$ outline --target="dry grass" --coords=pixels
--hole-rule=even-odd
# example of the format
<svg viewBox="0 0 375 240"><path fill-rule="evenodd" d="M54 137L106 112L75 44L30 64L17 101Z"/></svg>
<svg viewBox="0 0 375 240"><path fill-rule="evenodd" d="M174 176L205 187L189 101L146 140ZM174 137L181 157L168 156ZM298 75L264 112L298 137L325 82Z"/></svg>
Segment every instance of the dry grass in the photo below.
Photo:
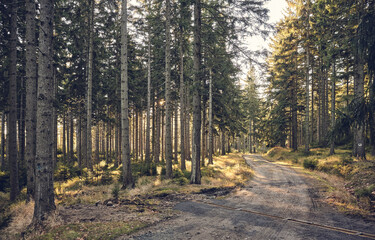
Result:
<svg viewBox="0 0 375 240"><path fill-rule="evenodd" d="M6 239L19 239L20 237L20 233L26 230L26 228L30 225L32 221L34 208L34 204L33 202L25 203L25 201L23 201L11 205L9 209L9 213L12 217L12 219L7 227L7 228L0 232L0 235L5 236L6 236Z"/></svg>

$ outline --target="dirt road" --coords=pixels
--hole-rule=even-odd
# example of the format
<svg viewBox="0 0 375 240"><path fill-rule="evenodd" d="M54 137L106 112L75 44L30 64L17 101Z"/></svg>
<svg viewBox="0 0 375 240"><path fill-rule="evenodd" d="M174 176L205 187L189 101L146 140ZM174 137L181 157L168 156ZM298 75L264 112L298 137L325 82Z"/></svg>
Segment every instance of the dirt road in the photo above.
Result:
<svg viewBox="0 0 375 240"><path fill-rule="evenodd" d="M375 239L375 223L343 215L335 211L330 207L321 203L314 193L314 187L307 184L305 178L299 173L288 167L269 162L257 155L248 155L244 157L246 161L255 171L255 176L247 185L224 199L207 199L200 201L188 201L177 204L174 208L182 212L178 217L144 230L131 237L132 239L264 239Z"/></svg>

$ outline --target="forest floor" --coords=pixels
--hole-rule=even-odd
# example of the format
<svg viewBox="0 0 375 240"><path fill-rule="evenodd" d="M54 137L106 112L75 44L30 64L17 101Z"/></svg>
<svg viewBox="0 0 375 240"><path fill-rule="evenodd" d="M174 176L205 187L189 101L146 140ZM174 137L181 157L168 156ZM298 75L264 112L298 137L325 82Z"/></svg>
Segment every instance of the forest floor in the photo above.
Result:
<svg viewBox="0 0 375 240"><path fill-rule="evenodd" d="M242 187L234 190L225 198L207 195L199 200L191 200L178 202L173 209L180 211L172 219L142 230L132 235L130 239L268 239L375 239L375 221L358 216L349 215L341 213L326 203L321 191L325 191L324 187L319 180L282 164L270 162L258 155L245 155L245 159L255 172L255 177ZM118 239L129 239L128 235Z"/></svg>
<svg viewBox="0 0 375 240"><path fill-rule="evenodd" d="M120 190L117 197L114 196L114 190L118 185L117 181L109 185L86 185L85 179L75 178L62 182L55 182L55 194L57 211L43 232L30 232L27 227L31 223L33 212L33 204L22 201L11 205L7 208L10 219L7 227L0 231L0 239L102 239L114 239L120 236L127 236L132 233L151 226L156 226L179 216L181 212L173 208L177 204L184 201L201 200L207 197L218 197L226 195L246 182L252 177L253 173L250 167L246 165L240 153L234 153L223 156L215 157L213 165L202 167L202 185L188 185L188 179L183 175L188 172L181 172L176 164L174 168L173 179L164 179L158 166L158 176L138 176L134 189ZM187 161L187 168L190 169L190 161ZM116 169L110 174L116 174ZM4 199L8 196L3 195Z"/></svg>
<svg viewBox="0 0 375 240"><path fill-rule="evenodd" d="M32 219L33 205L22 203L12 206L12 219L8 227L0 231L0 239L149 239L296 239L375 239L375 223L373 216L359 211L343 211L332 203L332 190L341 180L329 176L324 179L317 171L311 171L284 161L267 160L259 155L245 155L243 158L240 152L224 156L216 157L213 165L202 167L202 185L189 185L179 173L171 180L163 179L159 176L146 176L138 178L136 186L133 190L121 190L118 197L113 197L113 190L117 184L107 185L87 186L73 179L60 184L56 189L57 209L55 216L43 233L29 233L26 228ZM279 160L283 160L279 153L272 156Z"/></svg>

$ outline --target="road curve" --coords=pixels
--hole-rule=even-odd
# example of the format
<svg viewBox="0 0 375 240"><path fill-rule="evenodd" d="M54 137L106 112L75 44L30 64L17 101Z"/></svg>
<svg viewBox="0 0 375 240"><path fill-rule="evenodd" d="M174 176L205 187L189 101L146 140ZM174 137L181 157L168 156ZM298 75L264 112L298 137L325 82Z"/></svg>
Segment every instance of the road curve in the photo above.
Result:
<svg viewBox="0 0 375 240"><path fill-rule="evenodd" d="M331 208L317 201L312 186L307 184L304 177L289 167L270 162L258 155L247 155L243 158L254 170L255 176L248 184L225 199L211 199L203 201L188 201L177 204L175 208L183 212L179 217L157 225L143 231L131 237L131 239L250 239L286 239L290 240L301 239L375 239L375 223L365 221L359 218L352 218L336 212Z"/></svg>

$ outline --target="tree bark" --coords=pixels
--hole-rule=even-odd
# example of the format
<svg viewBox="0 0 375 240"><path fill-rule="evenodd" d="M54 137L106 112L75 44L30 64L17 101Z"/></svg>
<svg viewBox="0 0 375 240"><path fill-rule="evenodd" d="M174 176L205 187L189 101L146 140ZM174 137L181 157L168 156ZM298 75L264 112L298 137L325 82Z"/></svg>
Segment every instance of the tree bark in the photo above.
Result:
<svg viewBox="0 0 375 240"><path fill-rule="evenodd" d="M25 150L25 157L27 169L27 201L34 197L35 165L36 143L36 116L35 114L37 110L36 105L37 85L37 81L36 48L36 34L35 36L36 26L35 20L36 14L36 4L34 0L26 0L26 117L26 143L27 147Z"/></svg>
<svg viewBox="0 0 375 240"><path fill-rule="evenodd" d="M93 45L94 23L94 16L95 0L90 0L90 5L89 12L90 10L89 23L89 37L88 60L88 73L87 96L87 107L86 105L87 115L86 121L87 127L87 140L86 138L87 144L87 156L86 154L88 167L91 171L93 170L92 155L92 91L93 69Z"/></svg>
<svg viewBox="0 0 375 240"><path fill-rule="evenodd" d="M201 125L202 133L202 137L201 144L202 142L201 148L202 146L201 155L201 166L203 167L205 166L206 148L206 114L206 106L204 102L203 101L202 114L202 127Z"/></svg>
<svg viewBox="0 0 375 240"><path fill-rule="evenodd" d="M174 111L175 109L174 118L174 162L177 163L178 163L178 102L177 99L175 104Z"/></svg>
<svg viewBox="0 0 375 240"><path fill-rule="evenodd" d="M77 126L77 152L78 166L81 171L82 169L82 164L81 147L82 142L81 127L81 113L79 110L79 114Z"/></svg>
<svg viewBox="0 0 375 240"><path fill-rule="evenodd" d="M192 155L191 174L191 178L190 182L193 184L201 184L200 153L201 155L201 91L201 40L201 0L196 0L194 3L194 62L193 67L194 71L193 94L193 128Z"/></svg>
<svg viewBox="0 0 375 240"><path fill-rule="evenodd" d="M6 146L5 141L5 111L2 112L1 125L1 147L0 151L1 165L1 171L5 171L6 166L5 165L5 144Z"/></svg>
<svg viewBox="0 0 375 240"><path fill-rule="evenodd" d="M10 177L10 200L13 201L15 200L19 193L18 170L18 160L17 155L18 151L17 142L17 4L12 3L10 11L11 11L10 29L9 54L9 81L8 104L9 111L8 116L8 143L8 148L7 155L9 163Z"/></svg>
<svg viewBox="0 0 375 240"><path fill-rule="evenodd" d="M165 119L166 123L165 125L166 129L165 134L165 147L166 169L166 178L172 178L172 162L173 158L172 147L172 133L171 124L172 120L171 117L172 113L171 98L171 80L170 45L170 1L166 0L166 36L165 59L165 97L166 103L165 101L166 110Z"/></svg>
<svg viewBox="0 0 375 240"><path fill-rule="evenodd" d="M336 70L335 59L333 59L333 74L331 82L332 83L331 90L331 130L332 132L330 142L330 155L332 155L336 152L334 152L335 145L334 141L335 139L334 130L333 132L335 125L335 104L336 100L335 97L335 92Z"/></svg>
<svg viewBox="0 0 375 240"><path fill-rule="evenodd" d="M151 162L150 149L150 133L151 129L150 127L151 121L150 117L151 105L151 41L150 30L149 28L148 39L148 53L147 74L147 103L146 130L146 139L145 146L146 144L145 155L145 160L148 170L150 167Z"/></svg>
<svg viewBox="0 0 375 240"><path fill-rule="evenodd" d="M38 77L37 108L37 119L36 136L37 140L36 147L36 156L35 161L36 165L35 180L35 204L33 222L36 226L42 225L48 218L51 213L56 209L54 201L53 172L52 152L53 144L50 143L53 136L52 130L53 120L52 116L53 112L54 92L53 85L53 46L52 42L53 34L53 12L54 0L40 0L40 23L39 40Z"/></svg>
<svg viewBox="0 0 375 240"><path fill-rule="evenodd" d="M121 144L122 155L123 171L123 188L132 187L134 186L134 183L131 170L131 164L129 142L129 121L128 117L129 113L128 92L129 92L128 87L128 43L127 20L127 0L122 0L121 25L121 123L122 127L121 132L122 137Z"/></svg>
<svg viewBox="0 0 375 240"><path fill-rule="evenodd" d="M180 29L180 40L179 44L180 62L180 146L181 156L180 154L181 162L181 170L186 170L186 164L185 159L186 161L185 150L185 121L186 123L185 116L185 93L184 72L184 59L183 38L183 28L181 24Z"/></svg>
<svg viewBox="0 0 375 240"><path fill-rule="evenodd" d="M69 117L70 119L70 132L69 145L70 150L69 155L70 161L74 162L74 124L73 113L71 109Z"/></svg>
<svg viewBox="0 0 375 240"><path fill-rule="evenodd" d="M160 121L160 116L161 118L160 111L160 105L159 100L157 95L157 91L155 89L156 101L156 113L155 117L156 127L155 125L156 130L155 143L154 141L155 146L154 151L154 159L155 163L159 163L160 159Z"/></svg>
<svg viewBox="0 0 375 240"><path fill-rule="evenodd" d="M213 164L213 150L214 146L213 141L213 101L212 84L213 84L212 79L212 69L210 69L209 72L209 163L207 164Z"/></svg>
<svg viewBox="0 0 375 240"><path fill-rule="evenodd" d="M309 113L310 97L310 54L309 45L307 41L306 46L306 85L305 89L306 93L306 98L305 127L305 137L304 135L305 143L305 153L309 153L310 151L310 123L309 119L310 111ZM310 23L310 13L309 9L310 1L308 1L308 7L307 15L308 13L307 28L307 40L308 42L310 40L310 29L309 31Z"/></svg>
<svg viewBox="0 0 375 240"><path fill-rule="evenodd" d="M222 128L221 132L221 136L222 134L221 139L221 155L225 155L226 154L225 141L225 132Z"/></svg>

